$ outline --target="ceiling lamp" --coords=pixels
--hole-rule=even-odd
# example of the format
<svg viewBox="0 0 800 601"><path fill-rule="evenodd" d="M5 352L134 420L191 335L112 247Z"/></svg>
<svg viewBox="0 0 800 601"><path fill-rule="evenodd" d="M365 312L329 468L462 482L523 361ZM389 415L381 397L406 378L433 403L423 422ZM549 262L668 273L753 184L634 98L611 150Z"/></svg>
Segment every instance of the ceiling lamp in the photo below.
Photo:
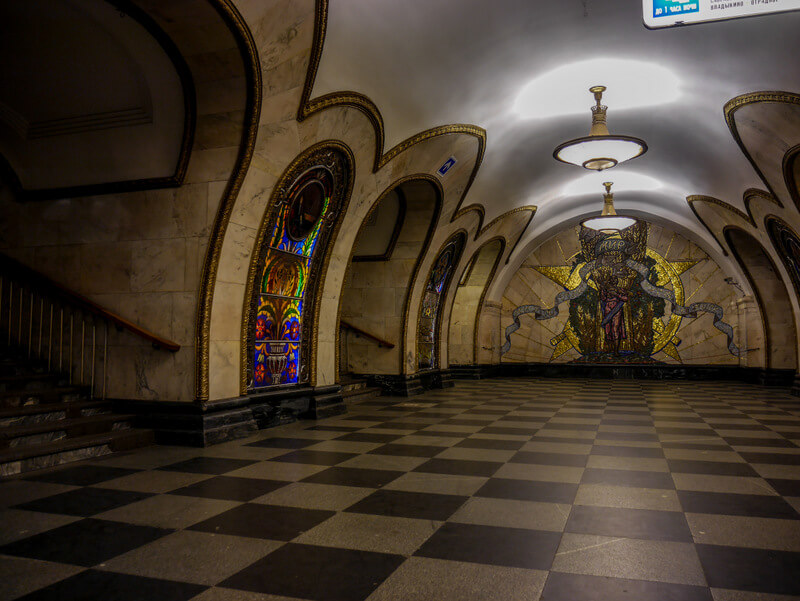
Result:
<svg viewBox="0 0 800 601"><path fill-rule="evenodd" d="M618 216L614 207L613 200L613 194L611 191L612 182L605 182L603 185L606 190L602 212L600 217L591 218L580 222L582 226L608 234L612 234L624 229L636 223L636 219L628 217Z"/></svg>
<svg viewBox="0 0 800 601"><path fill-rule="evenodd" d="M606 86L593 86L589 91L593 93L597 104L592 107L592 124L589 136L574 139L561 144L554 150L553 155L559 161L576 165L592 170L601 171L615 166L620 163L644 154L647 150L647 144L642 140L631 136L611 135L608 130L606 122L607 106L601 104L602 94L606 90Z"/></svg>

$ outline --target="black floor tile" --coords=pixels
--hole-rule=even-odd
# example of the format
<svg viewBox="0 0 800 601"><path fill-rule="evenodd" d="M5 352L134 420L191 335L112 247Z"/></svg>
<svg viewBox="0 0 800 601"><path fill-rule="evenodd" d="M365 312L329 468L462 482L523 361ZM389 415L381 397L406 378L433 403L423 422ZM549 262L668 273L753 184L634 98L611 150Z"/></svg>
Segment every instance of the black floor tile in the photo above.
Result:
<svg viewBox="0 0 800 601"><path fill-rule="evenodd" d="M158 468L160 470L219 475L253 464L258 462L250 460L210 457L196 457L191 459Z"/></svg>
<svg viewBox="0 0 800 601"><path fill-rule="evenodd" d="M724 462L717 462L693 460L682 460L668 459L668 463L670 471L676 473L684 473L731 476L758 477L758 475L753 468L744 463Z"/></svg>
<svg viewBox="0 0 800 601"><path fill-rule="evenodd" d="M710 587L785 595L800 595L800 553L699 544L696 549Z"/></svg>
<svg viewBox="0 0 800 601"><path fill-rule="evenodd" d="M712 427L719 430L730 430L753 431L762 431L767 432L771 431L769 428L758 423L748 424L720 423L721 422L706 422Z"/></svg>
<svg viewBox="0 0 800 601"><path fill-rule="evenodd" d="M548 421L548 417L508 415L497 420L497 425L500 426L506 425L506 422L519 424L536 426L541 427Z"/></svg>
<svg viewBox="0 0 800 601"><path fill-rule="evenodd" d="M414 555L425 557L511 567L545 570L550 568L561 538L561 533L519 529L454 523L447 522L427 540Z"/></svg>
<svg viewBox="0 0 800 601"><path fill-rule="evenodd" d="M271 461L293 463L320 465L325 465L332 466L357 456L358 454L339 452L302 450L298 450L271 459Z"/></svg>
<svg viewBox="0 0 800 601"><path fill-rule="evenodd" d="M725 451L729 451L733 450L726 444L722 444L721 441L717 443L710 442L706 443L692 442L688 443L682 442L662 442L660 447L665 448L699 450Z"/></svg>
<svg viewBox="0 0 800 601"><path fill-rule="evenodd" d="M628 470L600 469L599 468L587 468L584 471L581 481L582 484L606 484L611 485L641 488L674 489L674 482L669 473Z"/></svg>
<svg viewBox="0 0 800 601"><path fill-rule="evenodd" d="M208 588L202 585L95 570L87 570L20 598L19 601L86 601L92 599L101 599L105 601L140 601L144 599L178 601L184 601L196 596Z"/></svg>
<svg viewBox="0 0 800 601"><path fill-rule="evenodd" d="M405 558L397 555L289 543L222 582L218 586L266 594L319 601L363 601L398 568Z"/></svg>
<svg viewBox="0 0 800 601"><path fill-rule="evenodd" d="M601 421L601 425L606 426L621 426L628 427L632 426L639 427L653 427L653 419L641 420L603 418Z"/></svg>
<svg viewBox="0 0 800 601"><path fill-rule="evenodd" d="M144 499L153 495L146 493L86 487L85 487L52 496L39 499L16 506L15 508L26 510L58 514L63 514L87 517Z"/></svg>
<svg viewBox="0 0 800 601"><path fill-rule="evenodd" d="M21 540L0 547L0 553L43 560L90 567L116 556L146 544L173 532L173 530L127 524L88 518Z"/></svg>
<svg viewBox="0 0 800 601"><path fill-rule="evenodd" d="M298 449L304 448L316 444L322 441L315 439L292 438L286 437L273 437L250 443L245 446L275 448Z"/></svg>
<svg viewBox="0 0 800 601"><path fill-rule="evenodd" d="M517 463L547 465L574 467L585 467L587 460L586 455L523 451L518 451L510 460L511 463Z"/></svg>
<svg viewBox="0 0 800 601"><path fill-rule="evenodd" d="M531 438L531 441L538 442L550 442L570 444L579 444L592 445L594 442L594 438L578 438L566 437L548 436L543 432L541 431Z"/></svg>
<svg viewBox="0 0 800 601"><path fill-rule="evenodd" d="M441 521L447 520L469 497L463 496L424 493L390 490L384 489L375 492L348 508L347 512Z"/></svg>
<svg viewBox="0 0 800 601"><path fill-rule="evenodd" d="M497 462L462 460L440 459L433 458L412 470L418 472L437 473L453 475L490 477L504 464Z"/></svg>
<svg viewBox="0 0 800 601"><path fill-rule="evenodd" d="M540 429L536 427L511 427L487 426L478 431L481 433L486 434L515 435L522 436L532 436ZM500 424L504 422L496 422Z"/></svg>
<svg viewBox="0 0 800 601"><path fill-rule="evenodd" d="M761 464L786 465L800 466L800 453L776 453L750 452L742 451L738 454L749 463Z"/></svg>
<svg viewBox="0 0 800 601"><path fill-rule="evenodd" d="M525 444L525 441L492 439L472 438L467 438L454 445L457 447L479 449L506 450L517 450Z"/></svg>
<svg viewBox="0 0 800 601"><path fill-rule="evenodd" d="M223 476L218 476L170 492L170 494L186 496L247 502L291 483L290 482L253 478L246 478Z"/></svg>
<svg viewBox="0 0 800 601"><path fill-rule="evenodd" d="M490 478L477 492L474 496L483 497L567 504L573 503L579 486L575 484L510 479Z"/></svg>
<svg viewBox="0 0 800 601"><path fill-rule="evenodd" d="M596 439L599 440L635 441L644 442L660 442L656 434L642 433L634 433L612 432L601 431L597 433Z"/></svg>
<svg viewBox="0 0 800 601"><path fill-rule="evenodd" d="M706 587L656 582L641 580L631 580L588 575L550 572L541 599L551 601L712 601L711 591Z"/></svg>
<svg viewBox="0 0 800 601"><path fill-rule="evenodd" d="M745 436L725 436L723 440L733 447L767 447L789 449L796 449L797 445L784 438L752 438Z"/></svg>
<svg viewBox="0 0 800 601"><path fill-rule="evenodd" d="M776 496L720 493L679 490L678 495L684 511L688 513L701 513L785 519L800 519L800 515L783 498Z"/></svg>
<svg viewBox="0 0 800 601"><path fill-rule="evenodd" d="M361 426L342 426L338 425L334 426L322 425L317 426L312 426L304 429L306 430L315 431L351 432L361 430L365 427Z"/></svg>
<svg viewBox="0 0 800 601"><path fill-rule="evenodd" d="M598 430L600 424L578 424L554 422L548 422L543 426L542 431L544 432L556 430L581 431L593 432Z"/></svg>
<svg viewBox="0 0 800 601"><path fill-rule="evenodd" d="M800 497L800 480L790 479L767 479L767 482L781 495L789 497Z"/></svg>
<svg viewBox="0 0 800 601"><path fill-rule="evenodd" d="M336 440L352 442L385 443L389 443L403 436L401 435L384 434L364 432L354 432L336 438Z"/></svg>
<svg viewBox="0 0 800 601"><path fill-rule="evenodd" d="M448 425L471 426L477 426L485 424L487 422L484 420L469 419L459 418L452 419L448 419L437 425Z"/></svg>
<svg viewBox="0 0 800 601"><path fill-rule="evenodd" d="M660 448L638 447L619 446L609 445L594 445L591 451L592 455L641 458L664 458L663 452Z"/></svg>
<svg viewBox="0 0 800 601"><path fill-rule="evenodd" d="M416 436L442 437L457 438L466 438L468 435L468 433L460 432L444 431L434 430L427 430L423 429L418 431L413 434Z"/></svg>
<svg viewBox="0 0 800 601"><path fill-rule="evenodd" d="M715 430L708 428L691 428L669 427L657 427L656 430L658 435L675 435L691 437L716 437L718 436Z"/></svg>
<svg viewBox="0 0 800 601"><path fill-rule="evenodd" d="M432 457L444 451L446 447L425 445L395 444L390 443L371 450L368 454L397 456L420 457Z"/></svg>
<svg viewBox="0 0 800 601"><path fill-rule="evenodd" d="M237 536L289 541L334 515L333 511L317 510L247 503L239 506L192 526L190 530Z"/></svg>
<svg viewBox="0 0 800 601"><path fill-rule="evenodd" d="M52 472L25 477L24 480L31 480L68 485L83 486L91 485L132 474L141 470L104 466L90 465L78 465L80 466L69 467Z"/></svg>
<svg viewBox="0 0 800 601"><path fill-rule="evenodd" d="M390 429L403 430L416 431L423 428L431 424L403 422L384 422L372 427L382 429Z"/></svg>
<svg viewBox="0 0 800 601"><path fill-rule="evenodd" d="M378 488L391 482L405 473L400 471L341 467L332 467L301 480L309 483L372 488Z"/></svg>
<svg viewBox="0 0 800 601"><path fill-rule="evenodd" d="M688 542L693 540L683 513L679 512L587 506L573 506L564 532L642 539Z"/></svg>

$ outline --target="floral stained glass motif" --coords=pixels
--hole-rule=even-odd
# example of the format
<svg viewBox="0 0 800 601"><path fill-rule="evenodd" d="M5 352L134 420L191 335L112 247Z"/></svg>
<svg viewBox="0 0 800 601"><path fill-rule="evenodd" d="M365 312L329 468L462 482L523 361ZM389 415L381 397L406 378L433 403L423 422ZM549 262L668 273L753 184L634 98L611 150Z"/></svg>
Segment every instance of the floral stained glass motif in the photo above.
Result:
<svg viewBox="0 0 800 601"><path fill-rule="evenodd" d="M251 381L253 389L298 383L302 379L304 309L310 274L319 239L330 211L333 188L333 175L329 169L321 166L304 171L291 186L284 202L278 205L271 228L267 230L266 251L263 258L255 309Z"/></svg>
<svg viewBox="0 0 800 601"><path fill-rule="evenodd" d="M430 273L426 286L421 305L417 333L418 338L417 351L418 365L419 369L427 369L436 368L438 361L436 340L439 324L441 306L454 270L460 258L464 242L464 234L456 234L445 246L436 259Z"/></svg>

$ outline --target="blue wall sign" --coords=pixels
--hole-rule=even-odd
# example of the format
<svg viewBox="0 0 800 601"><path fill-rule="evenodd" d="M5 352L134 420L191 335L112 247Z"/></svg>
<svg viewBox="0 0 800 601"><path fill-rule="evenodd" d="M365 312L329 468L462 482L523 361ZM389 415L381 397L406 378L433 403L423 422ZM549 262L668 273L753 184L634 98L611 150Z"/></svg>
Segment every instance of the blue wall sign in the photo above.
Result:
<svg viewBox="0 0 800 601"><path fill-rule="evenodd" d="M437 172L440 176L444 176L453 166L457 162L455 157L451 156L438 170Z"/></svg>
<svg viewBox="0 0 800 601"><path fill-rule="evenodd" d="M715 21L722 21L730 19L791 11L800 10L800 0L642 0L643 6L643 19L645 26L652 29Z"/></svg>
<svg viewBox="0 0 800 601"><path fill-rule="evenodd" d="M689 13L694 13L699 11L699 0L653 0L653 18L673 16L677 16Z"/></svg>

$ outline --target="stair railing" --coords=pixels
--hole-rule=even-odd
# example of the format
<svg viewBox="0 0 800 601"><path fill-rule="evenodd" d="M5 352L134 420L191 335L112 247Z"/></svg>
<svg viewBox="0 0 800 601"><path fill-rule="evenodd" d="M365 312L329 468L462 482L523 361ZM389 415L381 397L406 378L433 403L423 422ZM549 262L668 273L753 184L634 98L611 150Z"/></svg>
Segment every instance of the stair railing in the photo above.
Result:
<svg viewBox="0 0 800 601"><path fill-rule="evenodd" d="M92 398L106 398L109 357L109 327L114 326L117 331L126 330L152 343L154 347L174 352L180 349L180 345L157 335L137 325L9 257L0 254L0 343L16 349L28 358L46 364L48 372L57 372L64 375L69 384L88 388ZM98 343L98 333L102 340L101 349Z"/></svg>
<svg viewBox="0 0 800 601"><path fill-rule="evenodd" d="M341 328L352 332L359 336L369 339L377 343L379 347L385 347L390 349L396 346L392 343L353 325L346 321L340 320L340 326Z"/></svg>

